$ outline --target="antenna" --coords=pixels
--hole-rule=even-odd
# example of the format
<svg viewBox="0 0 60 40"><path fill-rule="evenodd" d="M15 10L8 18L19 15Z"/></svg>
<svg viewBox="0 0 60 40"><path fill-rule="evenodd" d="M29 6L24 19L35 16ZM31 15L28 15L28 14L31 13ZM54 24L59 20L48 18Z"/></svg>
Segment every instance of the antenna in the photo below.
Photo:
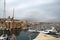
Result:
<svg viewBox="0 0 60 40"><path fill-rule="evenodd" d="M6 0L4 0L4 10L3 17L6 18Z"/></svg>

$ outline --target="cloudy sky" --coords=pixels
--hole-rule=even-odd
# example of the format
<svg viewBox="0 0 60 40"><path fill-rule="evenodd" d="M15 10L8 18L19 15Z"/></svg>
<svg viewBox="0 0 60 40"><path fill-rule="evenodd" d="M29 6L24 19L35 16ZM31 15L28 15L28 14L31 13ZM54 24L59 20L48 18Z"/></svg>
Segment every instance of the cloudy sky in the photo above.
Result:
<svg viewBox="0 0 60 40"><path fill-rule="evenodd" d="M45 21L50 22L60 22L60 0L6 0L6 17L11 16L12 18L13 12L13 7L15 12L14 13L14 17L18 19L32 21L40 21L47 22ZM4 0L0 0L0 17L4 16L3 15L4 6L3 8L4 4L3 6L4 3Z"/></svg>

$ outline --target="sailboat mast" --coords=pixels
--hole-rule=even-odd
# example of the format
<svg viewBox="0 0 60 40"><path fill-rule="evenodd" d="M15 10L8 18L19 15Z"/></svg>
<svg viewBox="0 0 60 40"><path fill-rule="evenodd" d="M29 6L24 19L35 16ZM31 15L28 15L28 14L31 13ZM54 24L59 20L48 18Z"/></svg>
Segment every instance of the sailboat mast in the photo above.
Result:
<svg viewBox="0 0 60 40"><path fill-rule="evenodd" d="M6 18L6 0L4 0L4 10L3 17Z"/></svg>
<svg viewBox="0 0 60 40"><path fill-rule="evenodd" d="M14 7L13 10L13 15L12 17L13 19L12 18L13 22L12 26L14 29Z"/></svg>
<svg viewBox="0 0 60 40"><path fill-rule="evenodd" d="M14 18L14 7L13 9L13 20Z"/></svg>

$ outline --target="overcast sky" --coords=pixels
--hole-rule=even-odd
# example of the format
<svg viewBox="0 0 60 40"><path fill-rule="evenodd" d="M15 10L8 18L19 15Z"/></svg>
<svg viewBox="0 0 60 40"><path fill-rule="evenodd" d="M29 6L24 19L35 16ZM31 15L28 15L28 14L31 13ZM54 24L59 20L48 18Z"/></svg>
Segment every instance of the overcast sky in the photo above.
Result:
<svg viewBox="0 0 60 40"><path fill-rule="evenodd" d="M15 9L14 16L15 18L19 19L23 20L22 19L30 21L40 21L47 22L45 21L52 22L60 22L60 0L6 0L6 17L11 16L12 18L13 12L12 13L13 7ZM4 0L0 0L0 17L2 17L3 13L3 8L4 10L3 6L5 6L3 4Z"/></svg>

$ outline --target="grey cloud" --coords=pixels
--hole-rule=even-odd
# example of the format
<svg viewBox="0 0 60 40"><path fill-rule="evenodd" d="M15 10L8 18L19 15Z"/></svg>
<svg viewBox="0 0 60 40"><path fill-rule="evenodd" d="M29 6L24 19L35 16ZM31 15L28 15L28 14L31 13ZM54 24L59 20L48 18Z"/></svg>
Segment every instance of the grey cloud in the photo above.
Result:
<svg viewBox="0 0 60 40"><path fill-rule="evenodd" d="M60 21L60 7L59 0L55 0L55 2L47 4L43 4L43 5L38 4L38 5L25 8L21 9L19 9L15 10L15 18L22 20L33 21L51 21L49 22L56 21ZM15 0L15 2L10 3L10 7L13 7L11 8L16 7L18 6L16 5L20 5L21 2L22 4L27 2L29 0L18 0L20 1ZM9 13L11 17L12 15L12 11L8 12L10 11L7 11L7 15L9 16L8 13ZM0 8L1 12L0 13L4 13L1 11L3 11L2 8ZM7 3L7 7L9 8L9 5ZM25 2L24 3L24 1L25 1ZM9 10L10 9L8 9L8 10ZM2 15L3 14L1 14L1 15Z"/></svg>
<svg viewBox="0 0 60 40"><path fill-rule="evenodd" d="M26 9L31 11L26 14L30 13L32 15L28 15L23 18L26 18L26 20L30 20L33 21L31 20L38 21L59 21L60 19L60 11L59 13L60 8L59 7L60 5L57 5L57 3L52 3L54 4L49 4L37 6L35 7L30 8ZM45 15L49 15L46 17L52 16L53 17L57 17L54 19L50 19L44 18L47 16ZM34 11L33 12L30 10L34 9ZM24 9L24 11L25 11L25 10ZM35 10L36 10L36 11L35 12Z"/></svg>

